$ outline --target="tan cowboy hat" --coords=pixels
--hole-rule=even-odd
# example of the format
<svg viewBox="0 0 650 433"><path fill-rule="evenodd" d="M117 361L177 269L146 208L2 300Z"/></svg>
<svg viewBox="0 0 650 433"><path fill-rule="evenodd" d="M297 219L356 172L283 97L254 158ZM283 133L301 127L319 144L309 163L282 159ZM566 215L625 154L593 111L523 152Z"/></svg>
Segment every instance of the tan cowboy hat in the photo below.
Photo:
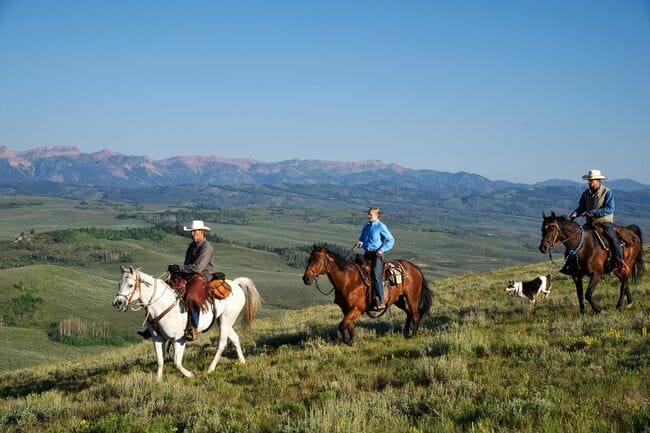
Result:
<svg viewBox="0 0 650 433"><path fill-rule="evenodd" d="M592 169L590 170L589 170L588 174L582 176L582 179L587 180L592 180L594 179L599 180L603 180L608 178L602 174L600 170L596 169Z"/></svg>
<svg viewBox="0 0 650 433"><path fill-rule="evenodd" d="M191 225L189 226L191 227L184 227L184 231L203 230L210 231L210 228L204 225L204 222L201 220L193 220Z"/></svg>

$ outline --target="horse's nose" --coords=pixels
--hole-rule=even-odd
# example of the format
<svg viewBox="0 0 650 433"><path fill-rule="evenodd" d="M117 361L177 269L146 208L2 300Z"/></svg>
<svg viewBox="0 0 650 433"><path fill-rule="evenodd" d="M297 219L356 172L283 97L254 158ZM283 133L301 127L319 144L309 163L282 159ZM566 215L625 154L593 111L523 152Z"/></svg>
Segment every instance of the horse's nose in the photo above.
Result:
<svg viewBox="0 0 650 433"><path fill-rule="evenodd" d="M313 281L313 278L307 276L307 274L305 273L302 278L303 281L305 285L311 285Z"/></svg>
<svg viewBox="0 0 650 433"><path fill-rule="evenodd" d="M113 302L113 307L118 310L123 310L124 308L124 300L120 297L116 297Z"/></svg>

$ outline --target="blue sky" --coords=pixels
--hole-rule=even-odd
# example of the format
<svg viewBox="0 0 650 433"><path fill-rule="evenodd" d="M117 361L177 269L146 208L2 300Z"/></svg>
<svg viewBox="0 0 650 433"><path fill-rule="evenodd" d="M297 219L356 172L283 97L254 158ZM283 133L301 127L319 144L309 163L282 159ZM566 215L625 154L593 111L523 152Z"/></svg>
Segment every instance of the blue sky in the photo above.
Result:
<svg viewBox="0 0 650 433"><path fill-rule="evenodd" d="M578 179L591 168L599 168L612 178L630 178L650 184L650 4L649 0L447 1L138 1L0 0L0 145L18 151L44 146L73 145L88 153L107 148L126 154L148 155L156 159L179 155L214 155L251 158L271 162L297 158L351 161L378 159L412 168L479 173L489 178L531 183L550 178Z"/></svg>

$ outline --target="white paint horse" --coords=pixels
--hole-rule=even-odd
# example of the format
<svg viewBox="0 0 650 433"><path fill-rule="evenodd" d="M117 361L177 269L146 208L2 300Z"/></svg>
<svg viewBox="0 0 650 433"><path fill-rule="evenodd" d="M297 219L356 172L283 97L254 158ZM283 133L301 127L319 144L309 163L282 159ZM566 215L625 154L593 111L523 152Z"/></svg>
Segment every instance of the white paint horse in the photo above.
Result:
<svg viewBox="0 0 650 433"><path fill-rule="evenodd" d="M121 311L147 309L147 326L152 335L158 366L156 380L161 381L163 370L163 342L168 341L174 344L174 365L185 377L192 377L193 373L183 367L182 362L186 341L184 337L188 316L182 301L174 290L164 281L147 274L137 269L121 267L122 275L117 294L113 302L114 308ZM208 310L200 314L198 330L202 332L207 331L215 320L220 326L220 332L217 352L207 371L213 372L229 340L234 344L240 362L245 363L238 335L234 330L233 326L243 308L246 306L243 327L248 328L261 304L261 298L254 283L249 278L241 277L234 280L227 280L233 292L223 300L216 299Z"/></svg>

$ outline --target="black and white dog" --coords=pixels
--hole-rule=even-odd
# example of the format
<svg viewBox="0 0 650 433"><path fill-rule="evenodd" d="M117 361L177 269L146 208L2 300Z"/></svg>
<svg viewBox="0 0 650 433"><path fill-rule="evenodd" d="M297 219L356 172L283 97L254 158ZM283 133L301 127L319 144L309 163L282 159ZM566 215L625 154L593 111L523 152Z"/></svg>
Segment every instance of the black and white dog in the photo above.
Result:
<svg viewBox="0 0 650 433"><path fill-rule="evenodd" d="M516 294L520 297L527 299L533 303L535 302L537 295L542 294L546 297L550 294L551 284L551 275L547 275L545 276L539 276L532 280L527 282L523 282L509 281L505 291L509 294Z"/></svg>

